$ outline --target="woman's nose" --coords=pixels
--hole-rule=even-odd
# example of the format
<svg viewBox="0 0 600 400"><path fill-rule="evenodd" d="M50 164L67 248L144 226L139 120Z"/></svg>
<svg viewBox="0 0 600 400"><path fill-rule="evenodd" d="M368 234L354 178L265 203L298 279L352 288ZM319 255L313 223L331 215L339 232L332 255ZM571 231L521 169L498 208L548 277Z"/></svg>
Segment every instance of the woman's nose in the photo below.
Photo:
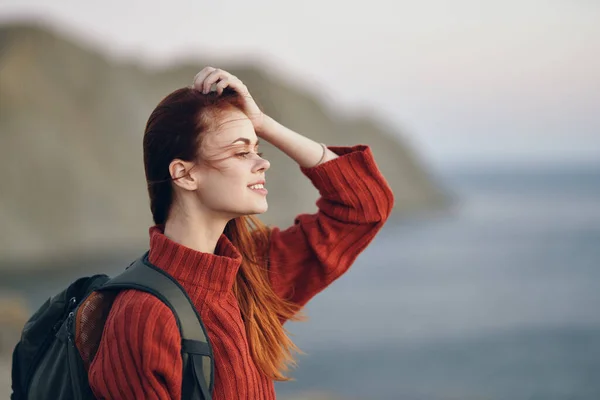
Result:
<svg viewBox="0 0 600 400"><path fill-rule="evenodd" d="M263 158L260 158L257 162L256 164L255 171L265 171L269 169L270 167L270 162L267 160Z"/></svg>

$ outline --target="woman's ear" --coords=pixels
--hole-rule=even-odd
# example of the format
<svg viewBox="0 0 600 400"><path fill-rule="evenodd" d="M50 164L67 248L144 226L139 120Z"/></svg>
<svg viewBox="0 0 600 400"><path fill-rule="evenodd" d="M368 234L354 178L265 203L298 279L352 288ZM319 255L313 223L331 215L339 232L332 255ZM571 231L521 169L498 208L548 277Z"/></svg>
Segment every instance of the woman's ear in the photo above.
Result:
<svg viewBox="0 0 600 400"><path fill-rule="evenodd" d="M169 166L169 172L174 184L185 190L194 191L198 189L200 184L199 179L201 175L193 171L197 165L195 163L178 159L174 159Z"/></svg>

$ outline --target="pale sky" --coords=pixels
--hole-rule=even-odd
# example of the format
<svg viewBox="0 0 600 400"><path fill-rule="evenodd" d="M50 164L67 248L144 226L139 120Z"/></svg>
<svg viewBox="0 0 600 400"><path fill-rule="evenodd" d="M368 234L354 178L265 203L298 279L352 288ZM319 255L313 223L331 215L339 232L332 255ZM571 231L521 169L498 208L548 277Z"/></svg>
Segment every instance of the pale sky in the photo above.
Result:
<svg viewBox="0 0 600 400"><path fill-rule="evenodd" d="M482 0L429 1L373 0L366 2L339 1L231 0L172 0L161 2L134 0L83 1L79 0L0 0L0 21L29 17L43 20L62 31L72 33L111 57L128 59L135 58L152 65L168 65L184 58L253 60L274 73L282 74L298 86L317 93L333 107L350 112L358 107L367 107L367 112L399 127L427 161L439 166L472 163L600 163L600 0L508 0L491 2Z"/></svg>

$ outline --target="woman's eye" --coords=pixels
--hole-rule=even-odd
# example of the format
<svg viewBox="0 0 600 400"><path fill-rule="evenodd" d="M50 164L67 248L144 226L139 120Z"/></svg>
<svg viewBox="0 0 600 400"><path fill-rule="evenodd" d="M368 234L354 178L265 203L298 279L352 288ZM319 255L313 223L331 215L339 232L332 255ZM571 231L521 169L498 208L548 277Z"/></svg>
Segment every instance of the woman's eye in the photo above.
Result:
<svg viewBox="0 0 600 400"><path fill-rule="evenodd" d="M251 152L243 152L242 153L238 153L235 155L242 158L246 158L250 153ZM262 157L264 153L260 152L255 154L257 154L257 156Z"/></svg>

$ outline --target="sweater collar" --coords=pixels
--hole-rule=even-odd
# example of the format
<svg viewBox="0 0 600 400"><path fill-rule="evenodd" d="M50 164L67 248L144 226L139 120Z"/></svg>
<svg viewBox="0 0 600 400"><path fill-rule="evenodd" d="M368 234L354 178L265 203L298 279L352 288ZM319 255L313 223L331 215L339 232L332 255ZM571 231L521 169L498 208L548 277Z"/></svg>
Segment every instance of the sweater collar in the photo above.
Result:
<svg viewBox="0 0 600 400"><path fill-rule="evenodd" d="M242 256L228 238L223 233L217 243L214 254L197 251L177 243L164 235L164 225L156 225L149 228L150 239L149 262L163 270L180 282L201 287L205 289L217 291L229 291L232 287L242 261Z"/></svg>

